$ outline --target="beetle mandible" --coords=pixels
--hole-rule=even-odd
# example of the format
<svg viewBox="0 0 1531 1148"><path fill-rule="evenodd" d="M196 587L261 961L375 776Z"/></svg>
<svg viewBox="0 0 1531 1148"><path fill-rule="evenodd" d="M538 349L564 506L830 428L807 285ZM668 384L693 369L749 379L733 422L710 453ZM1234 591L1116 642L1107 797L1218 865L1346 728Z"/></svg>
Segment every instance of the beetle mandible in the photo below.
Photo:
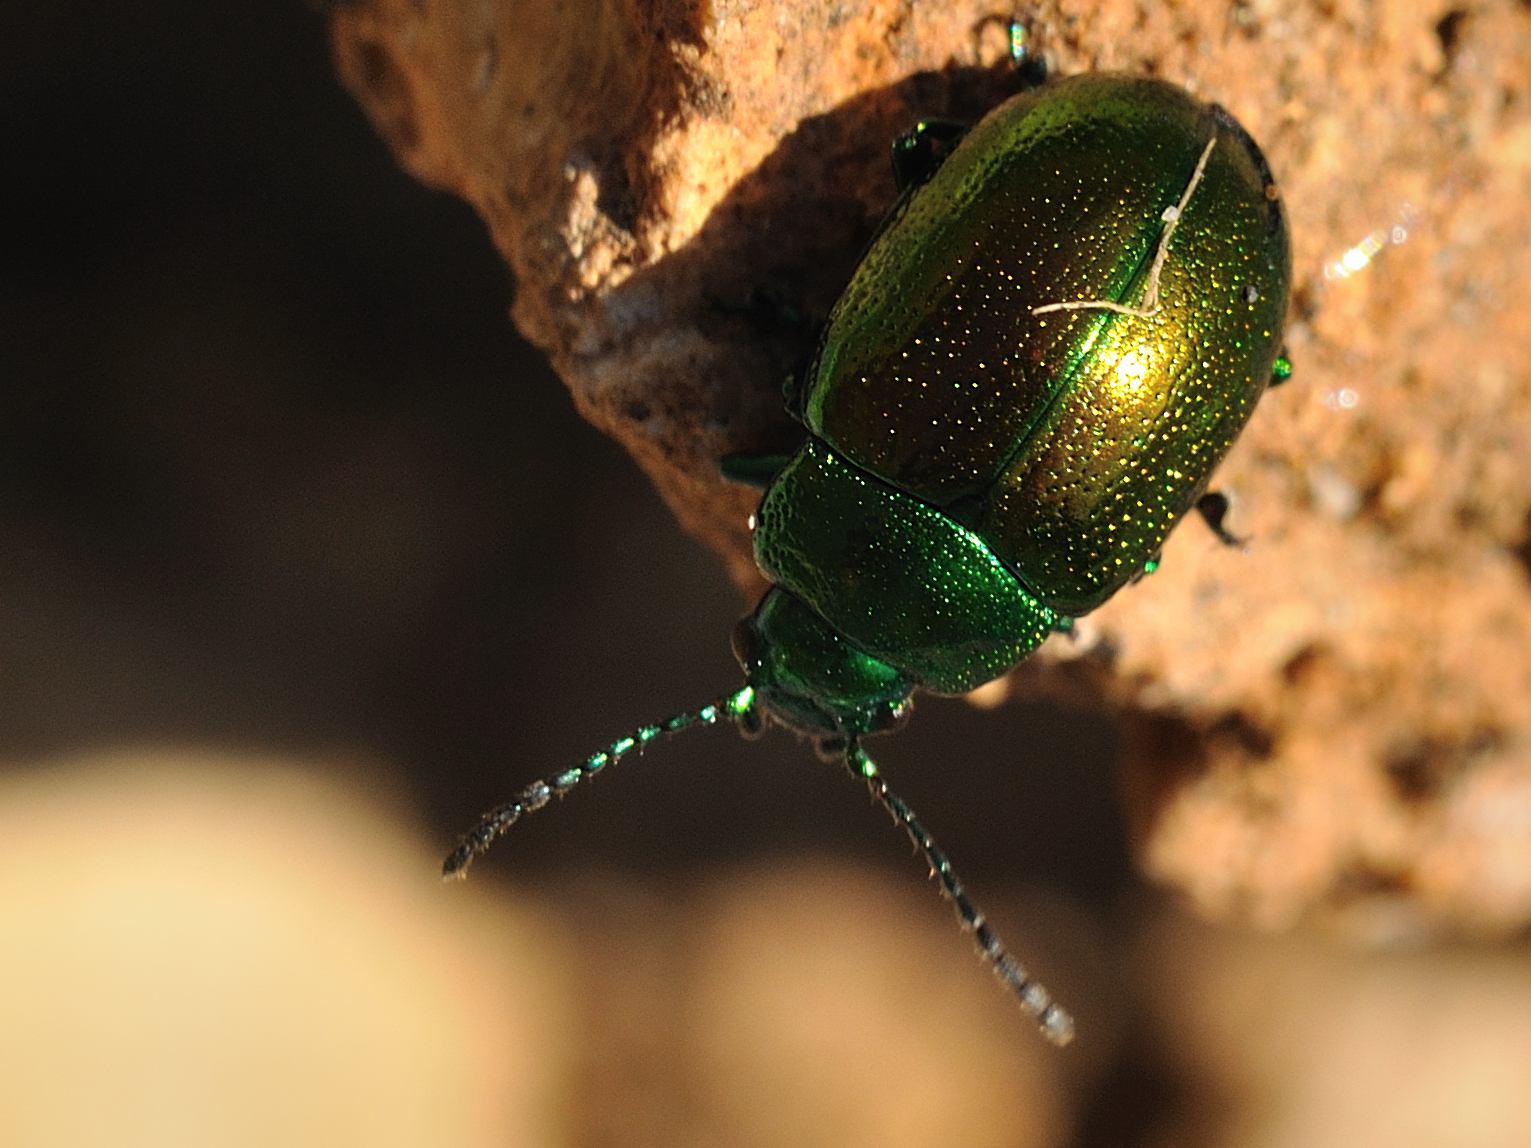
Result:
<svg viewBox="0 0 1531 1148"><path fill-rule="evenodd" d="M862 743L906 718L915 689L957 695L1000 675L1154 564L1169 530L1194 507L1267 386L1290 371L1279 347L1290 284L1289 237L1273 178L1256 144L1228 113L1165 81L1087 73L1016 95L964 133L949 124L923 123L894 146L900 195L830 314L812 364L788 398L808 437L794 456L773 462L752 531L757 564L773 586L733 635L746 684L700 709L645 726L487 813L444 863L445 875L459 875L519 818L661 736L725 720L750 731L769 721L810 737L860 779L914 841L985 959L1051 1041L1066 1044L1074 1032L1071 1018L1008 952L914 812L888 787ZM734 466L736 476L763 472L758 461Z"/></svg>

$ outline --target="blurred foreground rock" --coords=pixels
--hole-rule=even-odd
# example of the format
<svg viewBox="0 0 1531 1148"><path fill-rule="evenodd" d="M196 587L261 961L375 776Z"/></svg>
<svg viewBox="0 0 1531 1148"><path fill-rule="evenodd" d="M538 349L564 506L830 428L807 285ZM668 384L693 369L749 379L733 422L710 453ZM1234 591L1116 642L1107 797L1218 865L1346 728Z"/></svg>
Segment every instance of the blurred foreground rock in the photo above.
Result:
<svg viewBox="0 0 1531 1148"><path fill-rule="evenodd" d="M697 877L575 870L507 885L488 871L447 887L434 878L435 845L362 794L364 770L182 750L2 764L0 792L0 1143L19 1148L169 1148L368 1145L542 1148L738 1145L742 1148L900 1148L939 1144L1027 1148L1115 1144L1499 1148L1531 1142L1531 979L1526 948L1361 956L1304 939L1254 941L1127 903L1105 927L1065 901L1002 885L985 898L1006 934L1027 937L1039 971L1080 1010L1081 1038L1063 1054L1042 1043L947 927L947 912L911 874L819 855L749 861Z"/></svg>
<svg viewBox="0 0 1531 1148"><path fill-rule="evenodd" d="M1225 551L1194 524L1171 539L1162 572L1087 619L1080 643L1058 643L990 694L1059 692L1110 706L1125 719L1126 788L1144 865L1208 913L1278 926L1313 916L1378 941L1447 928L1495 936L1531 921L1531 649L1528 644L1531 483L1531 328L1518 283L1531 251L1531 9L1518 2L1187 3L1173 7L1104 0L1093 4L1036 3L1024 11L1031 42L1059 74L1104 68L1159 74L1227 106L1261 143L1282 185L1295 239L1296 293L1289 340L1298 375L1268 399L1217 481L1237 496L1235 528L1253 539L1244 552ZM754 587L745 523L757 495L718 479L721 454L791 442L778 395L892 195L886 145L918 115L975 116L1013 87L1004 28L1011 11L972 0L937 5L552 3L371 0L339 7L331 18L339 72L407 169L473 204L519 282L515 321L550 357L584 415L628 446L685 526L718 550L742 587Z"/></svg>

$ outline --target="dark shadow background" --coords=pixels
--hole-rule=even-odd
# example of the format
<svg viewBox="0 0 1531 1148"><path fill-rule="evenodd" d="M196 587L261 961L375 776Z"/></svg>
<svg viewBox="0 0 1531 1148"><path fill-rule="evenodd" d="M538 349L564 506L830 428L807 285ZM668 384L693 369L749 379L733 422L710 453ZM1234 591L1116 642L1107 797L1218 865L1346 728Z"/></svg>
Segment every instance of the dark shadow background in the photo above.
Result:
<svg viewBox="0 0 1531 1148"><path fill-rule="evenodd" d="M0 735L12 757L136 738L209 740L283 747L352 743L399 764L425 797L452 793L477 761L489 780L525 739L598 718L631 722L717 685L732 663L716 635L736 608L727 586L674 529L623 455L578 419L543 360L516 336L505 315L513 287L469 209L402 176L331 75L322 21L295 4L226 11L186 4L11 10L0 72L0 128L12 200L4 265L0 476L6 640ZM686 697L666 698L653 680L660 666L704 666ZM715 625L674 625L649 598L665 591Z"/></svg>

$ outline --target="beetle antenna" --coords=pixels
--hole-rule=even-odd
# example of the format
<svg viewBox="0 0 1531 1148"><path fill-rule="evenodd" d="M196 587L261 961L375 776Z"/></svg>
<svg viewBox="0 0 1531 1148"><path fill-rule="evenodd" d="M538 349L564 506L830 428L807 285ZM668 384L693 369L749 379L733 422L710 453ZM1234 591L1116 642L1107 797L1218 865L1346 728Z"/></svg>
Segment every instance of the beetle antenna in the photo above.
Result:
<svg viewBox="0 0 1531 1148"><path fill-rule="evenodd" d="M695 711L676 715L656 724L644 726L590 756L578 765L526 787L513 799L486 812L445 860L442 869L442 878L465 877L470 864L482 855L524 815L543 807L554 797L562 797L581 782L595 776L633 750L641 749L654 740L697 725L713 725L722 717L749 728L758 722L753 688L747 685L733 693L712 702Z"/></svg>
<svg viewBox="0 0 1531 1148"><path fill-rule="evenodd" d="M939 882L943 895L953 905L963 929L973 935L982 958L988 963L999 980L1015 994L1023 1010L1037 1023L1044 1037L1059 1047L1071 1042L1075 1033L1073 1018L1055 1002L1047 989L1031 977L1009 951L970 898L951 864L907 804L889 788L872 759L854 738L846 744L844 762L851 774L864 779L873 798L903 827L929 864L932 874Z"/></svg>

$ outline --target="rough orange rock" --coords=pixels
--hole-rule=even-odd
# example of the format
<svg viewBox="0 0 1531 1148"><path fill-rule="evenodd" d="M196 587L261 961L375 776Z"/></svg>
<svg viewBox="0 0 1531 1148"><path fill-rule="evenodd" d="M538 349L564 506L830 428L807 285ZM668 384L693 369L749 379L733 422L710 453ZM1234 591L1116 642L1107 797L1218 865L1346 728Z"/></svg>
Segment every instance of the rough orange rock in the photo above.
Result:
<svg viewBox="0 0 1531 1148"><path fill-rule="evenodd" d="M1376 939L1446 927L1499 935L1531 921L1531 584L1531 474L1531 328L1516 282L1531 253L1531 8L1511 0L1302 4L1103 0L1090 4L1036 3L1024 12L1032 44L1059 73L1105 68L1159 74L1229 107L1262 144L1282 185L1295 241L1296 294L1289 338L1297 378L1267 399L1217 480L1237 496L1235 529L1252 536L1244 551L1226 551L1193 526L1171 538L1162 572L1088 618L1080 643L1049 649L1005 683L1008 692L1070 691L1110 705L1125 719L1125 787L1144 865L1208 913L1277 925L1315 916ZM406 168L474 204L519 282L515 322L547 352L585 416L628 446L685 526L719 551L742 586L756 586L744 523L758 496L717 477L723 453L790 442L778 395L893 193L886 145L918 115L975 116L1014 86L1005 49L1009 10L968 0L939 5L736 2L554 5L543 0L371 0L339 7L331 18L339 72Z"/></svg>

